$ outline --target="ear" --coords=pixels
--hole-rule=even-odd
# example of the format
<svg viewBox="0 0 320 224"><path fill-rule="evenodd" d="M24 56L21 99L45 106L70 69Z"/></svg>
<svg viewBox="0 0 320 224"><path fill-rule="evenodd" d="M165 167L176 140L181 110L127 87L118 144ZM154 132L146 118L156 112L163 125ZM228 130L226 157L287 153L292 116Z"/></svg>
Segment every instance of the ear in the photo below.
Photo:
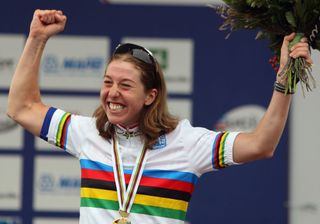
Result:
<svg viewBox="0 0 320 224"><path fill-rule="evenodd" d="M151 105L154 101L155 100L158 93L157 89L154 89L150 90L147 94L146 98L145 99L145 103L143 103L147 106Z"/></svg>

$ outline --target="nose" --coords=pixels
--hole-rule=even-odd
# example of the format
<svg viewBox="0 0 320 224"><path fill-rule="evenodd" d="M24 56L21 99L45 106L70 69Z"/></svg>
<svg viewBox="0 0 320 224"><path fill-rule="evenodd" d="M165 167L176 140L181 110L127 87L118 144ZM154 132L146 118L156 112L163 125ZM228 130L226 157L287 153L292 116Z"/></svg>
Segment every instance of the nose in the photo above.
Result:
<svg viewBox="0 0 320 224"><path fill-rule="evenodd" d="M111 88L110 86L109 93L109 97L118 97L120 93L119 94L119 90L116 84L114 84L114 86L113 84Z"/></svg>

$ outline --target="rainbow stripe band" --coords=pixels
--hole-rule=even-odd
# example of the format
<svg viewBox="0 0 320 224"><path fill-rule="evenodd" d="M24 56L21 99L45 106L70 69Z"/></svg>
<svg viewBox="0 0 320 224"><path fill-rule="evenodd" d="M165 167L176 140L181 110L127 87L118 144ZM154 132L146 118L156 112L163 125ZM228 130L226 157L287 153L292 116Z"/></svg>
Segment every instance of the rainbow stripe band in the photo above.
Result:
<svg viewBox="0 0 320 224"><path fill-rule="evenodd" d="M229 134L229 132L220 132L216 137L213 146L213 167L216 169L220 169L224 168L228 166L225 162L225 148L226 140Z"/></svg>
<svg viewBox="0 0 320 224"><path fill-rule="evenodd" d="M186 212L186 208L181 209L178 204L172 204L172 202L168 202L164 200L160 200L156 197L150 197L142 195L137 195L131 209L131 213L146 214L152 216L157 216L181 220L185 221ZM103 193L100 191L95 192L91 192L86 189L81 188L81 207L92 207L97 208L108 209L118 211L119 207L117 199L116 191L112 192L107 192ZM172 208L170 208L166 205L170 204ZM183 207L187 207L187 204L183 206ZM104 199L103 196L108 196ZM178 207L180 209L174 209Z"/></svg>
<svg viewBox="0 0 320 224"><path fill-rule="evenodd" d="M67 138L68 128L70 124L71 118L71 114L69 113L64 113L64 114L61 119L59 124L56 136L56 146L57 146L65 150L66 148Z"/></svg>
<svg viewBox="0 0 320 224"><path fill-rule="evenodd" d="M163 171L155 170L145 170L143 173L138 190L131 209L131 213L136 213L162 217L180 220L185 220L187 209L197 178L193 178L193 174L184 172ZM115 211L119 210L118 200L112 167L95 161L85 160L80 160L81 168L81 175L82 179L81 184L81 206L115 210ZM126 184L128 184L132 174L132 171L124 170ZM192 179L192 183L188 181Z"/></svg>

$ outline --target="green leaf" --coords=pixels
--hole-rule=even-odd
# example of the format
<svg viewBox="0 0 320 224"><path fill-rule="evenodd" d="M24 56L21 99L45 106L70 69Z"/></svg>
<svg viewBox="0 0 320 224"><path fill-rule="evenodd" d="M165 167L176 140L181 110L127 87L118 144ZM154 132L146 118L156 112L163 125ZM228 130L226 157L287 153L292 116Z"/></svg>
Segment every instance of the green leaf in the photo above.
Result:
<svg viewBox="0 0 320 224"><path fill-rule="evenodd" d="M292 26L295 28L297 27L295 19L292 12L291 11L287 11L285 15L286 17L287 22Z"/></svg>

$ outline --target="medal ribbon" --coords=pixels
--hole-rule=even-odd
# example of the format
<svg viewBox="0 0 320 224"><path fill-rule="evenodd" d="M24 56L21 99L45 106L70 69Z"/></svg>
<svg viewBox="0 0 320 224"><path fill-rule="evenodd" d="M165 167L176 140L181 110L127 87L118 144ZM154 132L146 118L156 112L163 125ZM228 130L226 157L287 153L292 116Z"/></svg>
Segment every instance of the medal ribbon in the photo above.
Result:
<svg viewBox="0 0 320 224"><path fill-rule="evenodd" d="M129 183L128 188L126 188L125 180L122 161L118 147L118 143L113 135L113 168L117 192L119 207L120 210L129 213L131 209L138 188L142 175L146 160L146 153L147 149L144 145L140 154L137 158Z"/></svg>

